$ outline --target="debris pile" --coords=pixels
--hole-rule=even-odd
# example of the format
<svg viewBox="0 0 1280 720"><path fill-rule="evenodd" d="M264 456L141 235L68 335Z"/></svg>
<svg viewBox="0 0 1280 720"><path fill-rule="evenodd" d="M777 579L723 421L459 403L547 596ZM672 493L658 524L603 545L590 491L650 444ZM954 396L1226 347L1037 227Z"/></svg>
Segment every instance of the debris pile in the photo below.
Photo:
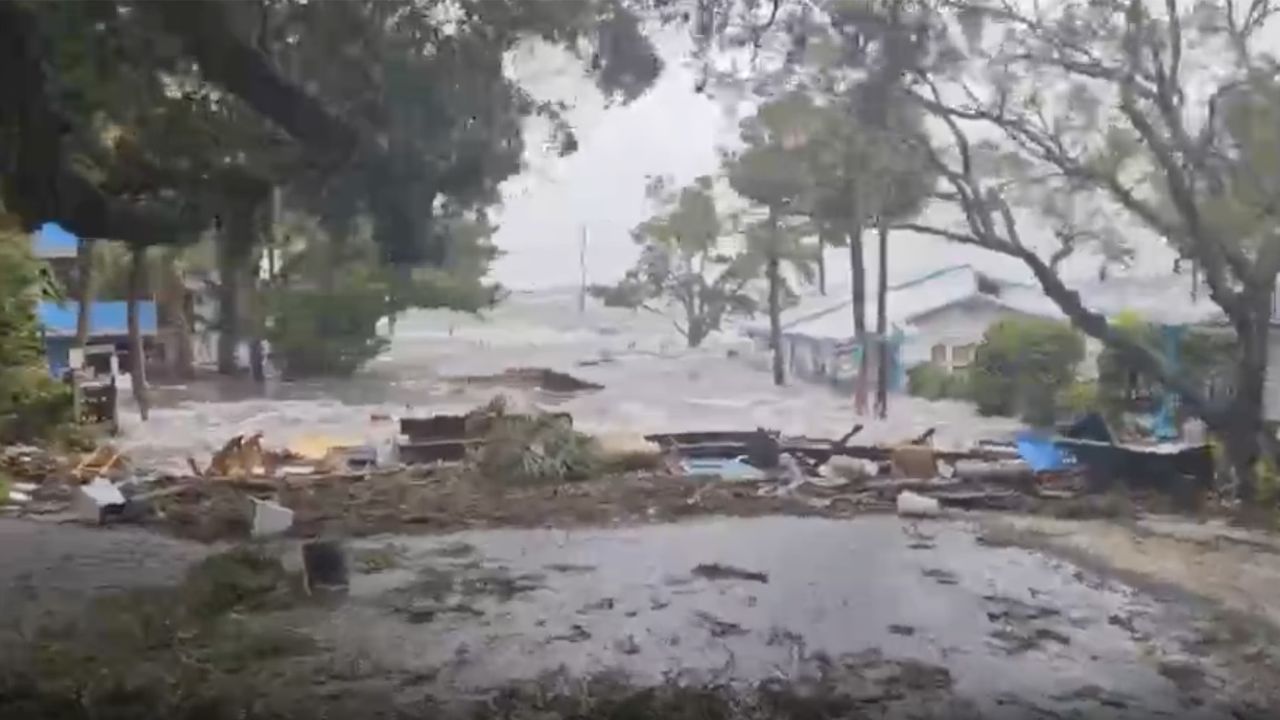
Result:
<svg viewBox="0 0 1280 720"><path fill-rule="evenodd" d="M761 427L753 431L709 431L648 435L611 433L593 437L575 429L572 415L515 407L500 394L489 403L466 414L400 418L397 437L375 427L364 442L318 437L296 438L285 447L270 447L262 432L234 435L204 462L188 457L190 472L179 476L148 475L112 446L66 461L37 448L13 447L0 452L0 506L11 514L54 516L96 525L122 521L154 523L188 536L211 540L234 537L456 529L489 524L605 523L668 520L695 514L810 514L840 517L868 510L893 511L912 517L934 517L948 508L1089 513L1089 502L1116 477L1130 478L1191 477L1192 481L1165 481L1168 487L1199 487L1201 449L1132 447L1090 437L1041 438L1025 433L1006 443L987 442L963 451L933 448L931 431L895 444L858 445L850 442L862 428L857 424L839 440L787 436Z"/></svg>

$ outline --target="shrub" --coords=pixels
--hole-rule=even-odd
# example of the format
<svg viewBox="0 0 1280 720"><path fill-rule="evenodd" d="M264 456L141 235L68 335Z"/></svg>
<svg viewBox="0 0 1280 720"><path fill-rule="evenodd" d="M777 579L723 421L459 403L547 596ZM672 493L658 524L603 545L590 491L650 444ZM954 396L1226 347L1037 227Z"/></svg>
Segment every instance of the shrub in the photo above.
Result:
<svg viewBox="0 0 1280 720"><path fill-rule="evenodd" d="M274 297L272 323L268 333L273 359L286 377L349 376L384 350L389 341L377 334L377 323L389 311L385 288L376 284L348 284L327 292L309 288L292 288L281 291Z"/></svg>
<svg viewBox="0 0 1280 720"><path fill-rule="evenodd" d="M21 442L47 438L58 429L73 421L73 399L70 387L52 378L43 366L0 368L0 442Z"/></svg>
<svg viewBox="0 0 1280 720"><path fill-rule="evenodd" d="M1055 420L1057 395L1073 381L1076 367L1084 356L1084 341L1068 324L1046 319L1028 318L1004 320L988 329L977 349L969 378L971 396L981 414L988 415L1017 415L1030 424L1049 425Z"/></svg>
<svg viewBox="0 0 1280 720"><path fill-rule="evenodd" d="M942 368L930 362L922 362L908 369L907 375L908 383L908 391L910 395L930 400L936 400L944 397L944 391L948 373Z"/></svg>
<svg viewBox="0 0 1280 720"><path fill-rule="evenodd" d="M1076 417L1098 409L1099 405L1099 388L1097 382L1087 381L1074 381L1059 391L1056 401L1059 416Z"/></svg>
<svg viewBox="0 0 1280 720"><path fill-rule="evenodd" d="M31 254L29 236L9 227L4 215L0 215L0 442L24 441L42 439L59 426L72 420L72 400L70 388L49 376L42 350L36 314L36 304L40 297L58 297L57 290L45 267Z"/></svg>
<svg viewBox="0 0 1280 720"><path fill-rule="evenodd" d="M949 372L931 362L922 362L908 369L908 394L929 400L958 399L968 399L968 373L964 371Z"/></svg>

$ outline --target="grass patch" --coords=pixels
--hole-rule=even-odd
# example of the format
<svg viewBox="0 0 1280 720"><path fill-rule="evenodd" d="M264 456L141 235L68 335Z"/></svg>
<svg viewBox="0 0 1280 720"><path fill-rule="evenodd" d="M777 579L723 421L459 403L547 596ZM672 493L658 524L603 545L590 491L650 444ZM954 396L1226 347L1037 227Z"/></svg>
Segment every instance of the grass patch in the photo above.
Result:
<svg viewBox="0 0 1280 720"><path fill-rule="evenodd" d="M179 586L131 591L95 599L77 619L40 630L0 668L0 707L12 708L17 718L216 718L246 717L257 697L270 689L272 662L315 651L312 638L252 612L286 607L296 601L297 579L285 572L278 560L249 547L210 557L192 568Z"/></svg>

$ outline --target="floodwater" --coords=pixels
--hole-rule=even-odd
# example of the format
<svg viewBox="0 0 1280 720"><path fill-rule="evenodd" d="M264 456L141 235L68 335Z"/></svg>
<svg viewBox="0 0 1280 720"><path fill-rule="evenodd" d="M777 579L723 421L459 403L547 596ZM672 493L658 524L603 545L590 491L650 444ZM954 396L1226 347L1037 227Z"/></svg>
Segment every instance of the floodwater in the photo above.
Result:
<svg viewBox="0 0 1280 720"><path fill-rule="evenodd" d="M645 683L669 678L730 683L799 678L821 666L865 667L871 662L912 660L949 670L955 694L977 704L985 717L1026 717L1029 710L1053 716L1079 711L1090 717L1231 717L1223 707L1231 695L1231 670L1203 650L1188 661L1197 638L1192 610L1086 574L1071 565L1022 548L984 546L973 524L963 521L908 522L893 516L868 516L849 521L790 518L722 519L670 525L580 531L548 530L475 531L442 537L369 539L353 546L356 574L347 601L319 625L325 639L386 671L433 678L445 688L484 688L559 670L575 676L616 670Z"/></svg>
<svg viewBox="0 0 1280 720"><path fill-rule="evenodd" d="M397 322L390 349L353 379L271 384L264 391L242 382L206 382L184 387L156 388L157 407L149 423L141 424L129 405L125 405L123 446L138 463L165 469L183 470L187 453L202 459L235 434L264 431L269 445L282 445L302 436L317 435L344 442L376 441L395 431L394 423L372 423L370 417L465 412L501 393L521 405L569 411L586 431L635 432L771 428L790 434L839 437L857 421L867 424L859 440L903 440L933 426L939 446L963 446L983 438L1004 436L1017 427L1013 420L980 418L966 405L952 402L930 403L907 397L894 398L887 421L856 417L850 397L831 388L796 380L783 389L772 386L765 362L733 328L711 339L705 348L689 352L667 318L592 305L581 315L571 294L518 295L482 317L442 311L409 312ZM510 367L547 367L605 386L603 390L565 395L535 389L460 384L459 377L500 373Z"/></svg>

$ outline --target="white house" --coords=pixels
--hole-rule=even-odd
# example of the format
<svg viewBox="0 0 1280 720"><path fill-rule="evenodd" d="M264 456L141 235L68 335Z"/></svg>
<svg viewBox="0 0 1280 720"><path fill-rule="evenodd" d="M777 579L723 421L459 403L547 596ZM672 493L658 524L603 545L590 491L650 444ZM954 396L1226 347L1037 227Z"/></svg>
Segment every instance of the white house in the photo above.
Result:
<svg viewBox="0 0 1280 720"><path fill-rule="evenodd" d="M887 293L887 316L895 390L901 387L906 369L927 360L952 370L965 367L972 361L975 348L990 325L1011 317L1061 317L1055 306L1034 287L992 278L967 265L957 265L890 287ZM822 306L802 304L783 315L783 353L792 376L841 383L855 379L859 365L850 298L827 300ZM768 347L768 322L757 322L747 327L747 334L755 339L760 347ZM867 305L868 326L875 326L875 297L871 295ZM874 353L867 366L874 373Z"/></svg>

